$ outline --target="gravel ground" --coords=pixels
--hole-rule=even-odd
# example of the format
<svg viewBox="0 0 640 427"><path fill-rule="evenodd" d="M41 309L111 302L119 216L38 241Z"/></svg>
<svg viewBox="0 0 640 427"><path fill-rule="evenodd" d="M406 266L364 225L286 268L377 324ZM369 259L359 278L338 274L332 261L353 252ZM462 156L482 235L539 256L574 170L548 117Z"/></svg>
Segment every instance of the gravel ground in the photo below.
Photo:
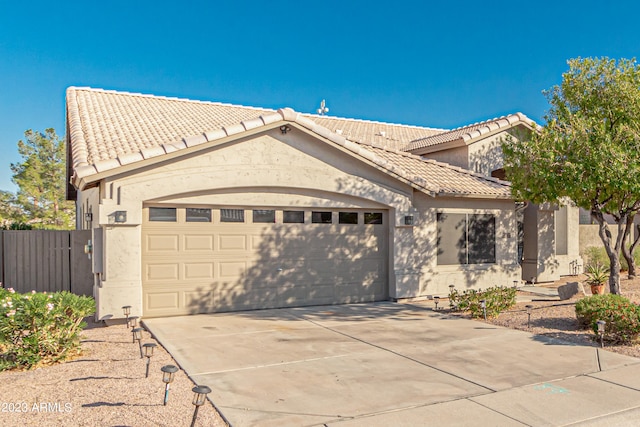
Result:
<svg viewBox="0 0 640 427"><path fill-rule="evenodd" d="M152 358L149 378L145 378L146 359L140 359L139 346L133 343L130 331L123 323L107 326L89 321L89 327L83 331L82 356L65 363L22 372L14 371L0 373L0 426L163 426L190 425L194 410L192 402L194 384L181 369L171 385L168 405L163 407L164 387L160 367L169 364L178 365L159 344ZM488 319L489 323L530 332L582 345L596 346L593 332L579 328L575 316L575 299L567 301L537 301L520 303L495 319ZM199 411L196 426L226 426L225 421L209 401ZM640 279L621 281L622 293L635 302L640 304ZM634 346L608 346L607 350L640 358L640 345ZM531 319L531 328L527 327L526 304L534 305ZM568 281L583 280L582 277L569 277L549 286L558 286ZM143 342L155 342L145 330Z"/></svg>
<svg viewBox="0 0 640 427"><path fill-rule="evenodd" d="M132 334L125 324L106 326L89 321L89 327L83 331L82 354L73 361L23 372L13 371L0 373L0 426L11 426L185 426L190 425L194 411L192 389L195 385L182 370L178 371L170 388L168 405L163 407L164 389L160 367L170 364L178 365L159 343L151 359L149 377L145 378L146 358L141 360L138 343L132 343ZM211 403L207 402L198 412L196 426L227 426ZM142 343L155 342L145 330Z"/></svg>
<svg viewBox="0 0 640 427"><path fill-rule="evenodd" d="M545 336L577 344L597 347L600 343L595 340L595 334L590 330L585 330L579 327L575 314L575 304L583 297L578 297L567 301L536 301L519 303L509 311L501 313L496 319L488 319L488 323L530 332L537 335ZM640 277L633 280L621 279L621 293L635 303L640 303ZM607 345L606 350L635 357L640 357L640 344L635 346L621 345ZM578 281L585 283L585 276L568 277L548 286L557 287L567 282ZM533 305L530 328L527 324L527 314L525 306L529 304ZM587 296L591 295L589 286L584 284ZM530 295L535 300L535 296L522 291L521 296Z"/></svg>

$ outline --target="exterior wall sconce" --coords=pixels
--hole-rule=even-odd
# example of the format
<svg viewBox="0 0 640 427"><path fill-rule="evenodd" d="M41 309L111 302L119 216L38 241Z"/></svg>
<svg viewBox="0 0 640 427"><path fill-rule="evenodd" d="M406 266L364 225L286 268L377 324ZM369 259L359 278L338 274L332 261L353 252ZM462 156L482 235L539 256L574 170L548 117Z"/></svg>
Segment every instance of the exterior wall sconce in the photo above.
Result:
<svg viewBox="0 0 640 427"><path fill-rule="evenodd" d="M92 222L93 216L91 212L88 212L84 214L84 218L86 222Z"/></svg>
<svg viewBox="0 0 640 427"><path fill-rule="evenodd" d="M114 219L115 223L125 223L127 220L127 212L125 211L116 211L114 215Z"/></svg>
<svg viewBox="0 0 640 427"><path fill-rule="evenodd" d="M197 414L200 406L204 405L206 398L207 394L211 392L211 389L207 386L202 385L198 385L191 390L194 392L193 404L195 408L192 420L191 427L195 427L195 423L197 418Z"/></svg>
<svg viewBox="0 0 640 427"><path fill-rule="evenodd" d="M287 132L291 130L291 128L290 127L286 125L283 125L279 128L282 134L286 134Z"/></svg>
<svg viewBox="0 0 640 427"><path fill-rule="evenodd" d="M407 215L405 216L404 217L404 224L410 226L414 225L414 216L412 215Z"/></svg>

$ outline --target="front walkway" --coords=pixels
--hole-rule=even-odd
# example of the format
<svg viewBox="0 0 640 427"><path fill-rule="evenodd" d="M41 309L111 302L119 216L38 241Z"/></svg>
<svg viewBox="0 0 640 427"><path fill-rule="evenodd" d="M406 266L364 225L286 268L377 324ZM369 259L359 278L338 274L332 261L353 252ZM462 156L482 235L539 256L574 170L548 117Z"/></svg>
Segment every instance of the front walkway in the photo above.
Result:
<svg viewBox="0 0 640 427"><path fill-rule="evenodd" d="M418 305L383 303L299 308L150 319L144 323L195 382L209 386L213 390L209 397L233 426L345 426L486 425L500 426L545 425L635 425L640 417L640 360L589 347L567 345L542 339L527 333L435 313Z"/></svg>

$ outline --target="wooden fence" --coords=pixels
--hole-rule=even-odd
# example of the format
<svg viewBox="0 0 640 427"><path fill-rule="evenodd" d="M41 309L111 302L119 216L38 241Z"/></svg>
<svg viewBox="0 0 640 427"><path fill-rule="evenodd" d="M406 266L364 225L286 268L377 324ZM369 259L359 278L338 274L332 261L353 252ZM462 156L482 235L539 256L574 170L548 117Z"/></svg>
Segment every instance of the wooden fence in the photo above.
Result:
<svg viewBox="0 0 640 427"><path fill-rule="evenodd" d="M32 290L43 292L69 291L78 294L91 296L93 291L93 275L91 269L91 261L84 252L84 246L91 237L91 230L52 231L44 230L24 230L19 231L0 231L0 281L5 288L13 288L18 292L24 293Z"/></svg>

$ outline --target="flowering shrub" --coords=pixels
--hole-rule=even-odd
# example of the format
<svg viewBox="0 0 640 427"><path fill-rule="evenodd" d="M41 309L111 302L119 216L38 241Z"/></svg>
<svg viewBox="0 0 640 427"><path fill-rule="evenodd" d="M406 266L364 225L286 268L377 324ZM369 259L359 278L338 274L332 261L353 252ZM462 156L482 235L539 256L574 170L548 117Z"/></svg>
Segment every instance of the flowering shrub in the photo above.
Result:
<svg viewBox="0 0 640 427"><path fill-rule="evenodd" d="M0 371L13 368L31 368L41 363L50 363L63 360L75 353L79 353L79 333L86 325L83 318L95 312L95 303L93 298L77 295L67 292L59 292L51 294L33 292L25 294L20 294L11 289L0 288Z"/></svg>
<svg viewBox="0 0 640 427"><path fill-rule="evenodd" d="M481 300L485 300L486 310L487 317L496 317L502 312L514 306L516 301L517 290L514 288L501 287L497 286L483 290L466 290L462 292L453 289L449 295L449 303L452 310L457 311L469 311L472 317L480 318L484 316Z"/></svg>
<svg viewBox="0 0 640 427"><path fill-rule="evenodd" d="M623 296L611 294L587 296L575 304L576 316L579 322L583 327L592 329L597 335L597 321L602 320L606 322L605 328L604 339L610 342L628 344L636 342L640 334L640 308Z"/></svg>

